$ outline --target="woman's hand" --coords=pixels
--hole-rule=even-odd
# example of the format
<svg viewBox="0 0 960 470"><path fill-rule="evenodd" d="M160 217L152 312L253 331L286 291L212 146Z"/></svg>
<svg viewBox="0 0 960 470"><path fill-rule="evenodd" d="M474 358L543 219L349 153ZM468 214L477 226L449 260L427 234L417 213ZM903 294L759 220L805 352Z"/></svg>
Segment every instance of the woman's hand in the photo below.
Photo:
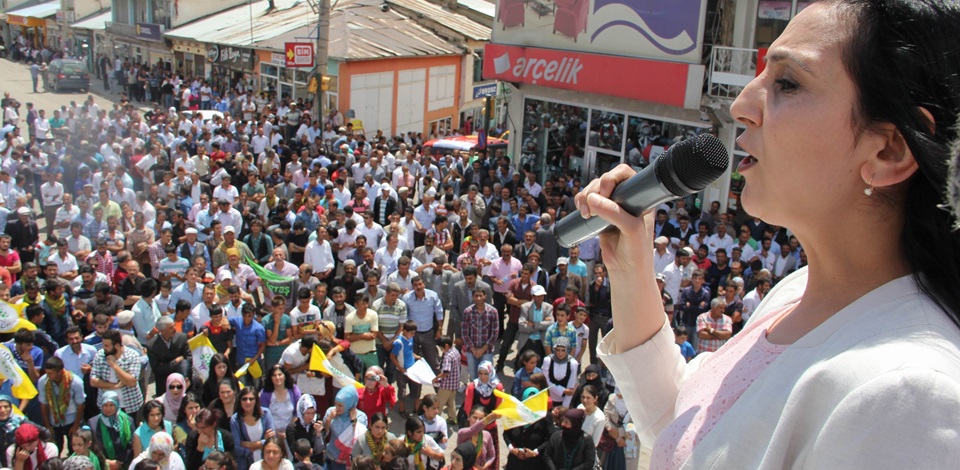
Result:
<svg viewBox="0 0 960 470"><path fill-rule="evenodd" d="M616 186L634 175L636 171L623 164L588 184L574 199L583 217L598 216L611 223L618 229L604 232L600 236L600 244L611 288L611 304L614 324L618 333L613 336L613 353L628 351L651 339L660 329L666 320L659 289L654 278L653 247L653 210L649 211L642 216L633 216L609 198Z"/></svg>

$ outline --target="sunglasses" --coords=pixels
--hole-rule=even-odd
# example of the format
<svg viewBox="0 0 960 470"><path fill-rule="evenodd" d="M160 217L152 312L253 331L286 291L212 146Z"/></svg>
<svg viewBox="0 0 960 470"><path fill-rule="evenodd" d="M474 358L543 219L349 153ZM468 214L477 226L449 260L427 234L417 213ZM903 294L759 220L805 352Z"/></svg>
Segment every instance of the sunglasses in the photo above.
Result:
<svg viewBox="0 0 960 470"><path fill-rule="evenodd" d="M256 398L252 397L246 397L241 400L241 401L246 402L255 402L256 400Z"/></svg>
<svg viewBox="0 0 960 470"><path fill-rule="evenodd" d="M168 387L169 389L174 390L175 389L180 390L184 388L183 385L170 385L172 386Z"/></svg>

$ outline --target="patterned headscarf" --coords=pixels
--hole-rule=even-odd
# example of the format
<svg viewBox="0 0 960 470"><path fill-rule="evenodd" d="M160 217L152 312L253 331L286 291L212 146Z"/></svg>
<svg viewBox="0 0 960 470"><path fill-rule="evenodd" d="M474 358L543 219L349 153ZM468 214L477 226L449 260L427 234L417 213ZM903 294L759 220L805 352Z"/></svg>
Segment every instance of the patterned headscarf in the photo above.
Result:
<svg viewBox="0 0 960 470"><path fill-rule="evenodd" d="M169 458L173 451L174 443L172 436L165 432L161 431L156 433L151 437L148 450L147 448L145 458L152 458L152 454L155 452L161 452L165 456L163 460L157 463L163 468L167 466Z"/></svg>
<svg viewBox="0 0 960 470"><path fill-rule="evenodd" d="M86 456L75 454L66 459L63 463L62 470L92 470L95 468L93 462Z"/></svg>
<svg viewBox="0 0 960 470"><path fill-rule="evenodd" d="M316 401L310 394L304 393L298 400L296 409L297 417L302 425L307 428L314 423L305 423L304 415L306 411L312 408L316 411ZM314 416L314 421L316 421L316 413Z"/></svg>
<svg viewBox="0 0 960 470"><path fill-rule="evenodd" d="M488 372L489 378L487 382L485 383L480 380L478 372L478 378L474 382L476 391L480 393L482 397L486 398L492 395L494 389L499 384L499 380L496 374L495 369L491 361L482 361L478 367L478 371L483 370Z"/></svg>

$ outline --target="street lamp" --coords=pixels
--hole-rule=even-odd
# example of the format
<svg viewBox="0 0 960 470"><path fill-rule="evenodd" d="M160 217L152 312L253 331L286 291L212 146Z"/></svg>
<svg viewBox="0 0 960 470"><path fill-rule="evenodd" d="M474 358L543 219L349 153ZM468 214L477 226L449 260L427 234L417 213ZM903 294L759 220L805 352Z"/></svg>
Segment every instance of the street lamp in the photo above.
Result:
<svg viewBox="0 0 960 470"><path fill-rule="evenodd" d="M315 70L316 90L314 96L313 111L314 109L313 120L322 119L322 101L324 93L323 79L327 71L328 50L330 21L330 13L331 7L330 0L307 0L307 2L313 12L318 15L317 38L315 50Z"/></svg>

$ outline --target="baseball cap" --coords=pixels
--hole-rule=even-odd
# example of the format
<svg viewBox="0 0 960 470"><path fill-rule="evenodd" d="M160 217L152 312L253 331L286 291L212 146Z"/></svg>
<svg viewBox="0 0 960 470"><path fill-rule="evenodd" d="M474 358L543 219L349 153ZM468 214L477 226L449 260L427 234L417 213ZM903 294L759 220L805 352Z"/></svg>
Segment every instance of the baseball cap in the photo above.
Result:
<svg viewBox="0 0 960 470"><path fill-rule="evenodd" d="M534 296L541 296L546 295L546 291L543 286L537 285L535 285L531 290L531 294Z"/></svg>
<svg viewBox="0 0 960 470"><path fill-rule="evenodd" d="M559 257L557 260L556 264L559 266L560 265L569 265L569 258L565 257Z"/></svg>

